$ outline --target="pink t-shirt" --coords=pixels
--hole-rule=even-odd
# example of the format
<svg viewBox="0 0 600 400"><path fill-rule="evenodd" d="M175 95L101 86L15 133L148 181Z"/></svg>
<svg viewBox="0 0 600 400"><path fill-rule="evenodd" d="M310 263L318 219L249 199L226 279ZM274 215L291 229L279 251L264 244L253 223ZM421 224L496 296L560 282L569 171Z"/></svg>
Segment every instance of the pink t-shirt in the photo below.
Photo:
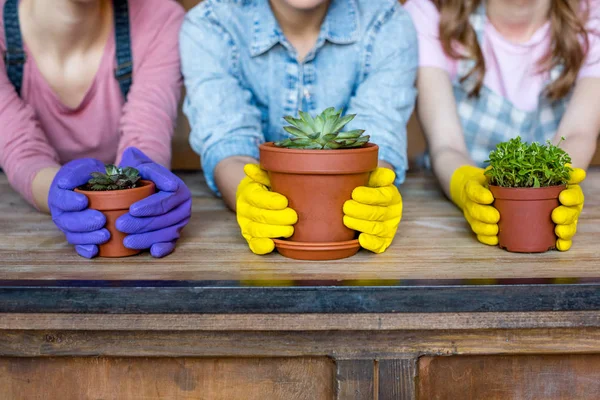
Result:
<svg viewBox="0 0 600 400"><path fill-rule="evenodd" d="M526 43L515 43L506 39L486 20L482 50L486 65L486 72L483 83L491 90L512 102L516 107L525 111L531 111L537 108L540 95L548 78L548 73L539 73L538 61L547 53L551 40L550 23L543 24ZM444 53L439 37L439 12L431 0L409 0L405 6L412 18L418 33L419 47L419 66L424 67L435 67L447 70L452 81L457 77L459 61L449 57ZM600 0L590 0L590 18L587 25L590 31L596 31L589 34L590 48L585 64L579 74L579 79L586 77L600 77Z"/></svg>
<svg viewBox="0 0 600 400"><path fill-rule="evenodd" d="M28 201L33 204L31 186L34 177L43 168L63 164L77 158L92 157L107 163L118 162L123 150L131 145L139 148L155 161L168 167L170 163L172 137L182 83L178 46L178 35L184 16L184 9L173 0L129 0L133 62L134 67L133 80L126 103L114 76L115 60L114 31L109 38L97 73L81 104L75 108L69 108L61 102L38 70L34 59L24 42L27 57L20 99L7 76L4 61L0 61L0 165L5 171L12 186ZM0 0L0 50L5 51L4 29L1 13L5 0Z"/></svg>

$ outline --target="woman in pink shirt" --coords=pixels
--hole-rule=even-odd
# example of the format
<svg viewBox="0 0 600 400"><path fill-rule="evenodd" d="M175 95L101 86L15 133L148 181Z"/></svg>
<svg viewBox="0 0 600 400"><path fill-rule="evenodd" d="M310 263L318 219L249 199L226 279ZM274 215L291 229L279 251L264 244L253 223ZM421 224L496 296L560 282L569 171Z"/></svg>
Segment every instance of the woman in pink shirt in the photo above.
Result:
<svg viewBox="0 0 600 400"><path fill-rule="evenodd" d="M154 256L161 257L172 251L180 231L190 218L191 195L181 180L168 171L171 141L180 93L181 80L178 47L178 34L184 15L183 8L171 0L1 0L2 18L0 48L5 55L0 65L0 167L5 171L12 186L30 203L42 211L50 212L54 221L81 256L92 257L98 253L97 245L110 239L103 214L87 208L87 198L72 191L89 180L91 172L103 170L104 163L114 163L139 169L142 177L156 182L158 193L135 205L117 223L118 228L129 235L124 242L127 247L150 250Z"/></svg>
<svg viewBox="0 0 600 400"><path fill-rule="evenodd" d="M406 6L418 31L419 48L418 97L417 110L428 142L431 165L445 192L464 213L466 219L480 242L490 245L497 245L499 213L492 205L494 197L485 186L483 163L497 143L520 135L527 142L567 139L561 146L571 155L574 166L568 188L561 193L560 200L562 204L553 214L558 239L556 245L560 251L570 249L583 203L583 194L579 185L592 158L600 128L600 103L597 99L600 94L600 2L596 0L476 0L468 2L461 0L410 0Z"/></svg>

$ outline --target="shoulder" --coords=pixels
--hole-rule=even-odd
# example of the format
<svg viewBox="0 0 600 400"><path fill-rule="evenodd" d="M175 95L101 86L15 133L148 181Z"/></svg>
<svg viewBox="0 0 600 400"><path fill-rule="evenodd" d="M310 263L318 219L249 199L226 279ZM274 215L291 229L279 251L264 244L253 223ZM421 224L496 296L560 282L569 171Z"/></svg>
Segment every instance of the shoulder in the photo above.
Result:
<svg viewBox="0 0 600 400"><path fill-rule="evenodd" d="M439 11L431 0L408 0L404 7L412 19L419 34L430 36L438 37L440 15Z"/></svg>
<svg viewBox="0 0 600 400"><path fill-rule="evenodd" d="M184 23L184 30L187 25L195 25L209 27L217 27L229 31L230 33L245 34L249 33L253 22L253 13L256 7L256 1L252 0L204 0L187 13Z"/></svg>
<svg viewBox="0 0 600 400"><path fill-rule="evenodd" d="M392 40L409 45L413 45L416 39L415 30L413 23L406 9L400 4L398 0L356 0L359 10L360 20L360 24L363 35L368 36L373 34L379 32Z"/></svg>
<svg viewBox="0 0 600 400"><path fill-rule="evenodd" d="M183 23L180 36L180 47L185 48L191 45L195 48L199 46L203 48L209 48L215 51L223 51L225 47L230 50L235 47L240 48L253 34L254 15L258 1L268 1L266 0L204 0L188 12Z"/></svg>
<svg viewBox="0 0 600 400"><path fill-rule="evenodd" d="M165 31L173 31L178 32L185 15L185 11L183 7L174 0L129 0L129 8L132 34L134 37L138 35L147 37L155 35Z"/></svg>

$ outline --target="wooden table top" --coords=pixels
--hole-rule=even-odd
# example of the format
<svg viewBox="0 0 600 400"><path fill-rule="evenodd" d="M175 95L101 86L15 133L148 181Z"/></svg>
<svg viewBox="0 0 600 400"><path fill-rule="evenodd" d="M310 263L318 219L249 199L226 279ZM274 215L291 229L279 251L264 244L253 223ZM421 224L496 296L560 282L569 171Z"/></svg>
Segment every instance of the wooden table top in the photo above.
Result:
<svg viewBox="0 0 600 400"><path fill-rule="evenodd" d="M250 281L259 286L268 286L274 281L294 280L299 281L332 280L338 281L375 280L391 283L401 280L425 280L545 278L600 278L600 170L591 170L583 186L586 202L572 249L564 253L553 251L542 254L513 254L500 249L479 244L469 230L459 210L442 196L433 177L422 174L410 174L401 189L405 203L403 218L395 241L385 254L375 255L363 250L350 259L327 262L293 261L275 253L265 256L252 255L240 234L234 214L226 209L221 200L212 196L199 173L181 173L194 194L193 217L185 230L175 253L163 259L153 259L148 253L124 259L100 259L88 260L78 256L48 216L37 212L25 203L9 186L5 175L0 174L0 281L49 280L156 281Z"/></svg>

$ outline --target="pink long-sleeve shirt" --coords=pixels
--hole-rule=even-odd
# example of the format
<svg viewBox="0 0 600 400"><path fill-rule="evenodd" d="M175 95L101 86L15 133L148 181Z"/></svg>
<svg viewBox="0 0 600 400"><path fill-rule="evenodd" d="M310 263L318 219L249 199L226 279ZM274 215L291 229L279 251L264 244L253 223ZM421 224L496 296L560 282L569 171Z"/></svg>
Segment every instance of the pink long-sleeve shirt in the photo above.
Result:
<svg viewBox="0 0 600 400"><path fill-rule="evenodd" d="M27 60L25 64L22 90L20 98L7 76L4 61L0 59L0 167L4 169L12 186L29 202L33 205L32 182L37 173L43 168L60 165L77 158L92 157L107 163L118 162L123 150L131 145L137 147L158 163L168 167L170 163L172 138L181 88L180 64L178 46L178 35L184 16L184 9L173 0L129 0L133 62L134 67L133 80L126 103L113 72L116 66L114 30L108 39L97 74L79 106L72 108L65 106L55 94L38 69L34 59L24 43ZM5 0L0 0L0 50L5 51L4 27L1 16Z"/></svg>

